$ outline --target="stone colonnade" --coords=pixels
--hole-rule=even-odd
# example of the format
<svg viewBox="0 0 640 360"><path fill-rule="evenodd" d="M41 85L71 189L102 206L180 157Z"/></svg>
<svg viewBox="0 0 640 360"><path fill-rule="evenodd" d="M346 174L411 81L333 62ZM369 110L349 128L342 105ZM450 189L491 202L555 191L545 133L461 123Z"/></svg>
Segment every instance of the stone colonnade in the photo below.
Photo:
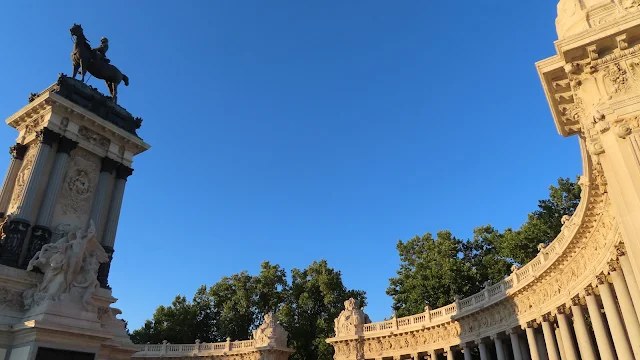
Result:
<svg viewBox="0 0 640 360"><path fill-rule="evenodd" d="M0 213L4 221L2 228L4 238L0 247L0 264L16 267L26 268L28 263L43 246L52 240L52 220L73 151L78 147L78 142L45 127L38 131L34 140L27 144L18 143L10 148L12 158L0 192ZM99 240L112 259L117 228L127 179L133 172L131 168L108 157L103 157L99 179L92 200L89 220L94 221L97 227L104 223L104 228L97 228ZM101 265L98 278L101 287L108 288L110 261ZM29 161L25 163L25 154L29 154ZM50 155L54 150L56 155L51 159Z"/></svg>
<svg viewBox="0 0 640 360"><path fill-rule="evenodd" d="M411 333L396 334L392 331L383 336L362 334L357 338L347 340L342 346L339 338L330 339L336 350L336 359L379 360L437 359L442 360L469 359L492 360L555 360L640 359L640 320L634 299L640 288L634 277L624 244L618 244L615 257L607 264L608 269L594 278L590 284L564 304L525 323L470 340L468 336L450 338L449 345L434 348L427 345L421 345ZM377 349L367 344L377 341L381 345ZM362 352L352 351L361 345ZM358 324L351 328L358 333ZM391 336L397 336L395 340L387 341ZM372 356L376 351L383 355Z"/></svg>

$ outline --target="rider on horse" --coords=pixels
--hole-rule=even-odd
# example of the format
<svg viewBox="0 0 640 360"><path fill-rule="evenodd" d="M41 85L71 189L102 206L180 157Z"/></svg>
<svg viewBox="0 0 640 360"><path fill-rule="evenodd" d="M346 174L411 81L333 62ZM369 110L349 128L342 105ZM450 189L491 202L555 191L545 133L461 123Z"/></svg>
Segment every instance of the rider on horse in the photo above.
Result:
<svg viewBox="0 0 640 360"><path fill-rule="evenodd" d="M106 37L102 37L100 45L92 50L96 53L96 59L99 63L99 61L103 61L110 64L110 60L106 57L106 52L108 51L109 47L108 39Z"/></svg>

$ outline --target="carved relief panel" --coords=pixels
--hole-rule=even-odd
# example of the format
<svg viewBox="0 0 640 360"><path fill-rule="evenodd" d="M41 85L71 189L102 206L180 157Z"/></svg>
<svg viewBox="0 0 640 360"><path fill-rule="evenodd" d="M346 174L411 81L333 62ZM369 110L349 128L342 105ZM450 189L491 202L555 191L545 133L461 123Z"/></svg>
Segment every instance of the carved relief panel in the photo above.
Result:
<svg viewBox="0 0 640 360"><path fill-rule="evenodd" d="M22 198L25 186L28 178L31 173L34 164L37 148L36 144L32 144L28 149L23 161L22 165L18 173L13 193L11 199L8 211L9 214L13 213L17 208L18 204Z"/></svg>
<svg viewBox="0 0 640 360"><path fill-rule="evenodd" d="M72 154L66 174L62 184L54 213L52 224L54 228L62 224L72 227L84 228L87 224L94 192L96 188L100 169L100 158L96 155L84 149L78 148Z"/></svg>

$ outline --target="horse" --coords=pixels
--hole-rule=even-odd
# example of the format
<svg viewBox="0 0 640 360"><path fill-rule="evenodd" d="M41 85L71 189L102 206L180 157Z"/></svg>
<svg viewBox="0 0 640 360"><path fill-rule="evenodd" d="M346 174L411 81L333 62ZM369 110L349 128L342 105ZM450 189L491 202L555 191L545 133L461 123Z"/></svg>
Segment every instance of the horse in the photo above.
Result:
<svg viewBox="0 0 640 360"><path fill-rule="evenodd" d="M120 82L124 81L125 86L129 86L129 78L113 65L104 61L97 60L96 54L89 44L89 42L84 35L83 30L80 24L74 24L70 31L71 35L75 38L74 43L74 48L71 56L73 67L73 78L75 79L78 72L81 69L82 82L84 82L85 74L88 72L96 78L104 80L114 103L117 103L117 88Z"/></svg>

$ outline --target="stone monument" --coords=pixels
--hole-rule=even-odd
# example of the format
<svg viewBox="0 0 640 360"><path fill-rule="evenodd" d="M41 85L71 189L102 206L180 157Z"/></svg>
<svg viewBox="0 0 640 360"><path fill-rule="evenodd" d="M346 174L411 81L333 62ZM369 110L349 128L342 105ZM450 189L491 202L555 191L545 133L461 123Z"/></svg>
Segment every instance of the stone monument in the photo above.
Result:
<svg viewBox="0 0 640 360"><path fill-rule="evenodd" d="M115 317L122 312L110 306L117 301L112 295L108 282L110 266L127 178L132 174L132 157L150 148L136 133L143 122L115 103L115 97L108 97L80 81L60 74L56 83L39 93L30 95L28 104L5 121L19 132L16 144L10 147L11 161L0 192L0 217L2 221L0 245L0 360L89 359L128 359L139 349L131 343L125 329L124 321Z"/></svg>

